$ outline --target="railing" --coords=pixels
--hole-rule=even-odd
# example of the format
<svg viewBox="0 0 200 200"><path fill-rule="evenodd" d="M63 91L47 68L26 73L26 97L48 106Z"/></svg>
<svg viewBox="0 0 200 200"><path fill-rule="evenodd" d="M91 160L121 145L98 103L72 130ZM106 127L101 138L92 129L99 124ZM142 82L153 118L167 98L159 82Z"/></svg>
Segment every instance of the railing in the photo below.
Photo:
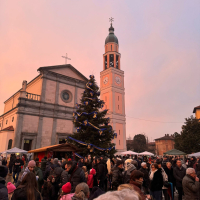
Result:
<svg viewBox="0 0 200 200"><path fill-rule="evenodd" d="M40 101L40 95L29 93L27 93L26 96L27 99L36 100L36 101Z"/></svg>

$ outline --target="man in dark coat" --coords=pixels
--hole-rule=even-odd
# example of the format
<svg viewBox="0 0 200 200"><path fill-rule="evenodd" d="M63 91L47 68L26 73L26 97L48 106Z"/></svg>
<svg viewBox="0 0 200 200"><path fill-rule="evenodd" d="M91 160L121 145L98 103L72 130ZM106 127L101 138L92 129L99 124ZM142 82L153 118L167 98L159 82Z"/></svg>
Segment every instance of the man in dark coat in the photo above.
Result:
<svg viewBox="0 0 200 200"><path fill-rule="evenodd" d="M198 200L199 198L199 179L196 175L195 169L193 168L188 168L186 171L186 175L183 179L182 184L183 185L184 197L185 199L194 200Z"/></svg>
<svg viewBox="0 0 200 200"><path fill-rule="evenodd" d="M97 171L96 175L98 183L99 183L99 187L102 189L104 189L104 182L105 184L104 180L105 182L106 172L105 165L101 159L99 158L97 158Z"/></svg>
<svg viewBox="0 0 200 200"><path fill-rule="evenodd" d="M14 161L13 176L14 182L17 183L20 171L21 171L21 168L22 162L19 155L17 155L17 157L15 161Z"/></svg>
<svg viewBox="0 0 200 200"><path fill-rule="evenodd" d="M168 163L167 161L166 166L164 169L168 177L168 182L172 183L173 185L173 189L172 193L174 194L175 188L175 181L176 181L174 177L173 172L172 164L169 162ZM168 195L168 199L170 199L169 193Z"/></svg>
<svg viewBox="0 0 200 200"><path fill-rule="evenodd" d="M113 190L117 190L118 186L122 184L123 182L123 173L122 175L123 167L123 161L121 160L117 160L116 164L116 168L115 166L112 173L112 186Z"/></svg>
<svg viewBox="0 0 200 200"><path fill-rule="evenodd" d="M80 183L85 182L86 182L85 178L85 174L83 170L79 167L78 167L76 162L68 161L66 165L67 165L66 168L66 169L68 172L68 174L70 174L69 182L71 183L71 193L74 193L75 191L76 186Z"/></svg>
<svg viewBox="0 0 200 200"><path fill-rule="evenodd" d="M41 161L41 169L43 173L44 174L46 167L47 161L47 157L45 156Z"/></svg>
<svg viewBox="0 0 200 200"><path fill-rule="evenodd" d="M0 200L8 200L8 191L6 185L5 187L6 180L5 182L5 177L6 177L8 172L8 168L5 166L1 165L0 168Z"/></svg>
<svg viewBox="0 0 200 200"><path fill-rule="evenodd" d="M65 162L65 166L64 167L66 166L65 171L64 169L61 174L60 182L59 186L61 187L69 181L69 175L67 171L66 172L67 168L67 165L66 165L67 161L63 161Z"/></svg>
<svg viewBox="0 0 200 200"><path fill-rule="evenodd" d="M174 168L173 173L174 177L176 181L176 187L178 191L179 197L178 195L178 200L182 200L183 191L182 182L183 178L186 174L186 169L183 167L182 166L181 160L177 160L176 165L178 165Z"/></svg>
<svg viewBox="0 0 200 200"><path fill-rule="evenodd" d="M144 174L143 179L143 186L142 184L144 191L145 194L149 194L149 184L150 186L149 174L147 166L148 165L144 162L141 163L141 168L138 170L140 171Z"/></svg>

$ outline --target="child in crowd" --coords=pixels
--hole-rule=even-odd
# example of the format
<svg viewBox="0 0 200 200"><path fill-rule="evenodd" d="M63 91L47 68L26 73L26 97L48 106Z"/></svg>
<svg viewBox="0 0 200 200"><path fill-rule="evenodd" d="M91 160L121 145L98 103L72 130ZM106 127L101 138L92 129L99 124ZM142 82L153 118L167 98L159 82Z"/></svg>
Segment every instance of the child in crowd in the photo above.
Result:
<svg viewBox="0 0 200 200"><path fill-rule="evenodd" d="M44 181L44 186L43 184L41 195L42 193L43 200L55 200L56 195L55 192L55 188L53 184L55 182L55 178L51 175L47 178L47 181Z"/></svg>
<svg viewBox="0 0 200 200"><path fill-rule="evenodd" d="M11 199L13 195L14 191L16 188L11 182L8 182L7 184L8 196L8 200L12 200Z"/></svg>
<svg viewBox="0 0 200 200"><path fill-rule="evenodd" d="M92 168L90 171L90 172L88 176L87 183L90 189L90 192L92 190L94 181L94 175L96 174L96 170Z"/></svg>
<svg viewBox="0 0 200 200"><path fill-rule="evenodd" d="M68 182L66 184L62 186L62 193L59 198L61 200L71 200L74 195L74 193L70 193L71 191L71 184L72 183Z"/></svg>

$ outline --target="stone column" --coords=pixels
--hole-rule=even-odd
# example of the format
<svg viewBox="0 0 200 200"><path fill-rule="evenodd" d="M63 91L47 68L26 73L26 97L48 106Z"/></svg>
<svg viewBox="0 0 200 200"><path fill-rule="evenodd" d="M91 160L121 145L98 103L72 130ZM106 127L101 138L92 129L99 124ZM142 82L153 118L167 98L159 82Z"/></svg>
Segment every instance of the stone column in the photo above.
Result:
<svg viewBox="0 0 200 200"><path fill-rule="evenodd" d="M39 117L38 132L36 142L36 149L41 147L42 135L43 120L43 117Z"/></svg>
<svg viewBox="0 0 200 200"><path fill-rule="evenodd" d="M51 145L55 145L57 143L56 138L56 133L57 123L57 119L55 118L53 120L52 132L51 139ZM55 104L54 108L56 109L58 104L59 90L59 83L57 79L56 85L55 100ZM56 116L55 109L54 111L54 117L56 117L55 114Z"/></svg>
<svg viewBox="0 0 200 200"><path fill-rule="evenodd" d="M17 121L15 130L14 141L14 147L20 148L21 146L21 136L23 124L23 114L18 114L17 117Z"/></svg>
<svg viewBox="0 0 200 200"><path fill-rule="evenodd" d="M51 137L51 145L55 145L57 141L56 140L56 132L57 124L57 120L55 117L53 120L52 136Z"/></svg>
<svg viewBox="0 0 200 200"><path fill-rule="evenodd" d="M47 81L45 77L43 75L42 79L43 77L42 85L41 98L39 99L43 102L45 102L45 98L46 88L46 81Z"/></svg>

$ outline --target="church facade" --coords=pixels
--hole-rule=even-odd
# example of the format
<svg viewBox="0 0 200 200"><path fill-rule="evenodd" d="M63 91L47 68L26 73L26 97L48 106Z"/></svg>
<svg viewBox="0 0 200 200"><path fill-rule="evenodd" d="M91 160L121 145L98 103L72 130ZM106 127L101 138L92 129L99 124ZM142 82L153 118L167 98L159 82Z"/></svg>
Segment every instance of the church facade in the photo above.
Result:
<svg viewBox="0 0 200 200"><path fill-rule="evenodd" d="M87 78L78 71L72 66L70 64L66 65L44 67L38 68L39 75L29 83L23 80L22 88L8 99L4 103L4 113L0 117L0 152L12 147L16 147L27 150L38 148L51 145L57 144L66 138L66 136L75 131L72 120L72 114L75 109L75 104L79 102L87 81Z"/></svg>
<svg viewBox="0 0 200 200"><path fill-rule="evenodd" d="M55 66L41 67L38 69L39 75L27 84L27 81L23 81L21 89L4 102L4 112L0 117L0 152L4 151L13 147L17 147L21 149L30 150L57 144L64 142L66 137L76 131L72 121L73 117L73 113L76 109L75 104L80 102L81 97L88 79L71 65L69 64ZM105 101L104 109L108 109L107 117L110 117L110 123L117 134L117 138L113 141L116 145L115 147L117 151L126 151L126 129L125 106L124 72L121 70L119 49L118 40L114 33L114 29L111 22L111 26L109 29L109 34L105 42L105 53L103 56L103 70L100 74L100 83L101 99Z"/></svg>

